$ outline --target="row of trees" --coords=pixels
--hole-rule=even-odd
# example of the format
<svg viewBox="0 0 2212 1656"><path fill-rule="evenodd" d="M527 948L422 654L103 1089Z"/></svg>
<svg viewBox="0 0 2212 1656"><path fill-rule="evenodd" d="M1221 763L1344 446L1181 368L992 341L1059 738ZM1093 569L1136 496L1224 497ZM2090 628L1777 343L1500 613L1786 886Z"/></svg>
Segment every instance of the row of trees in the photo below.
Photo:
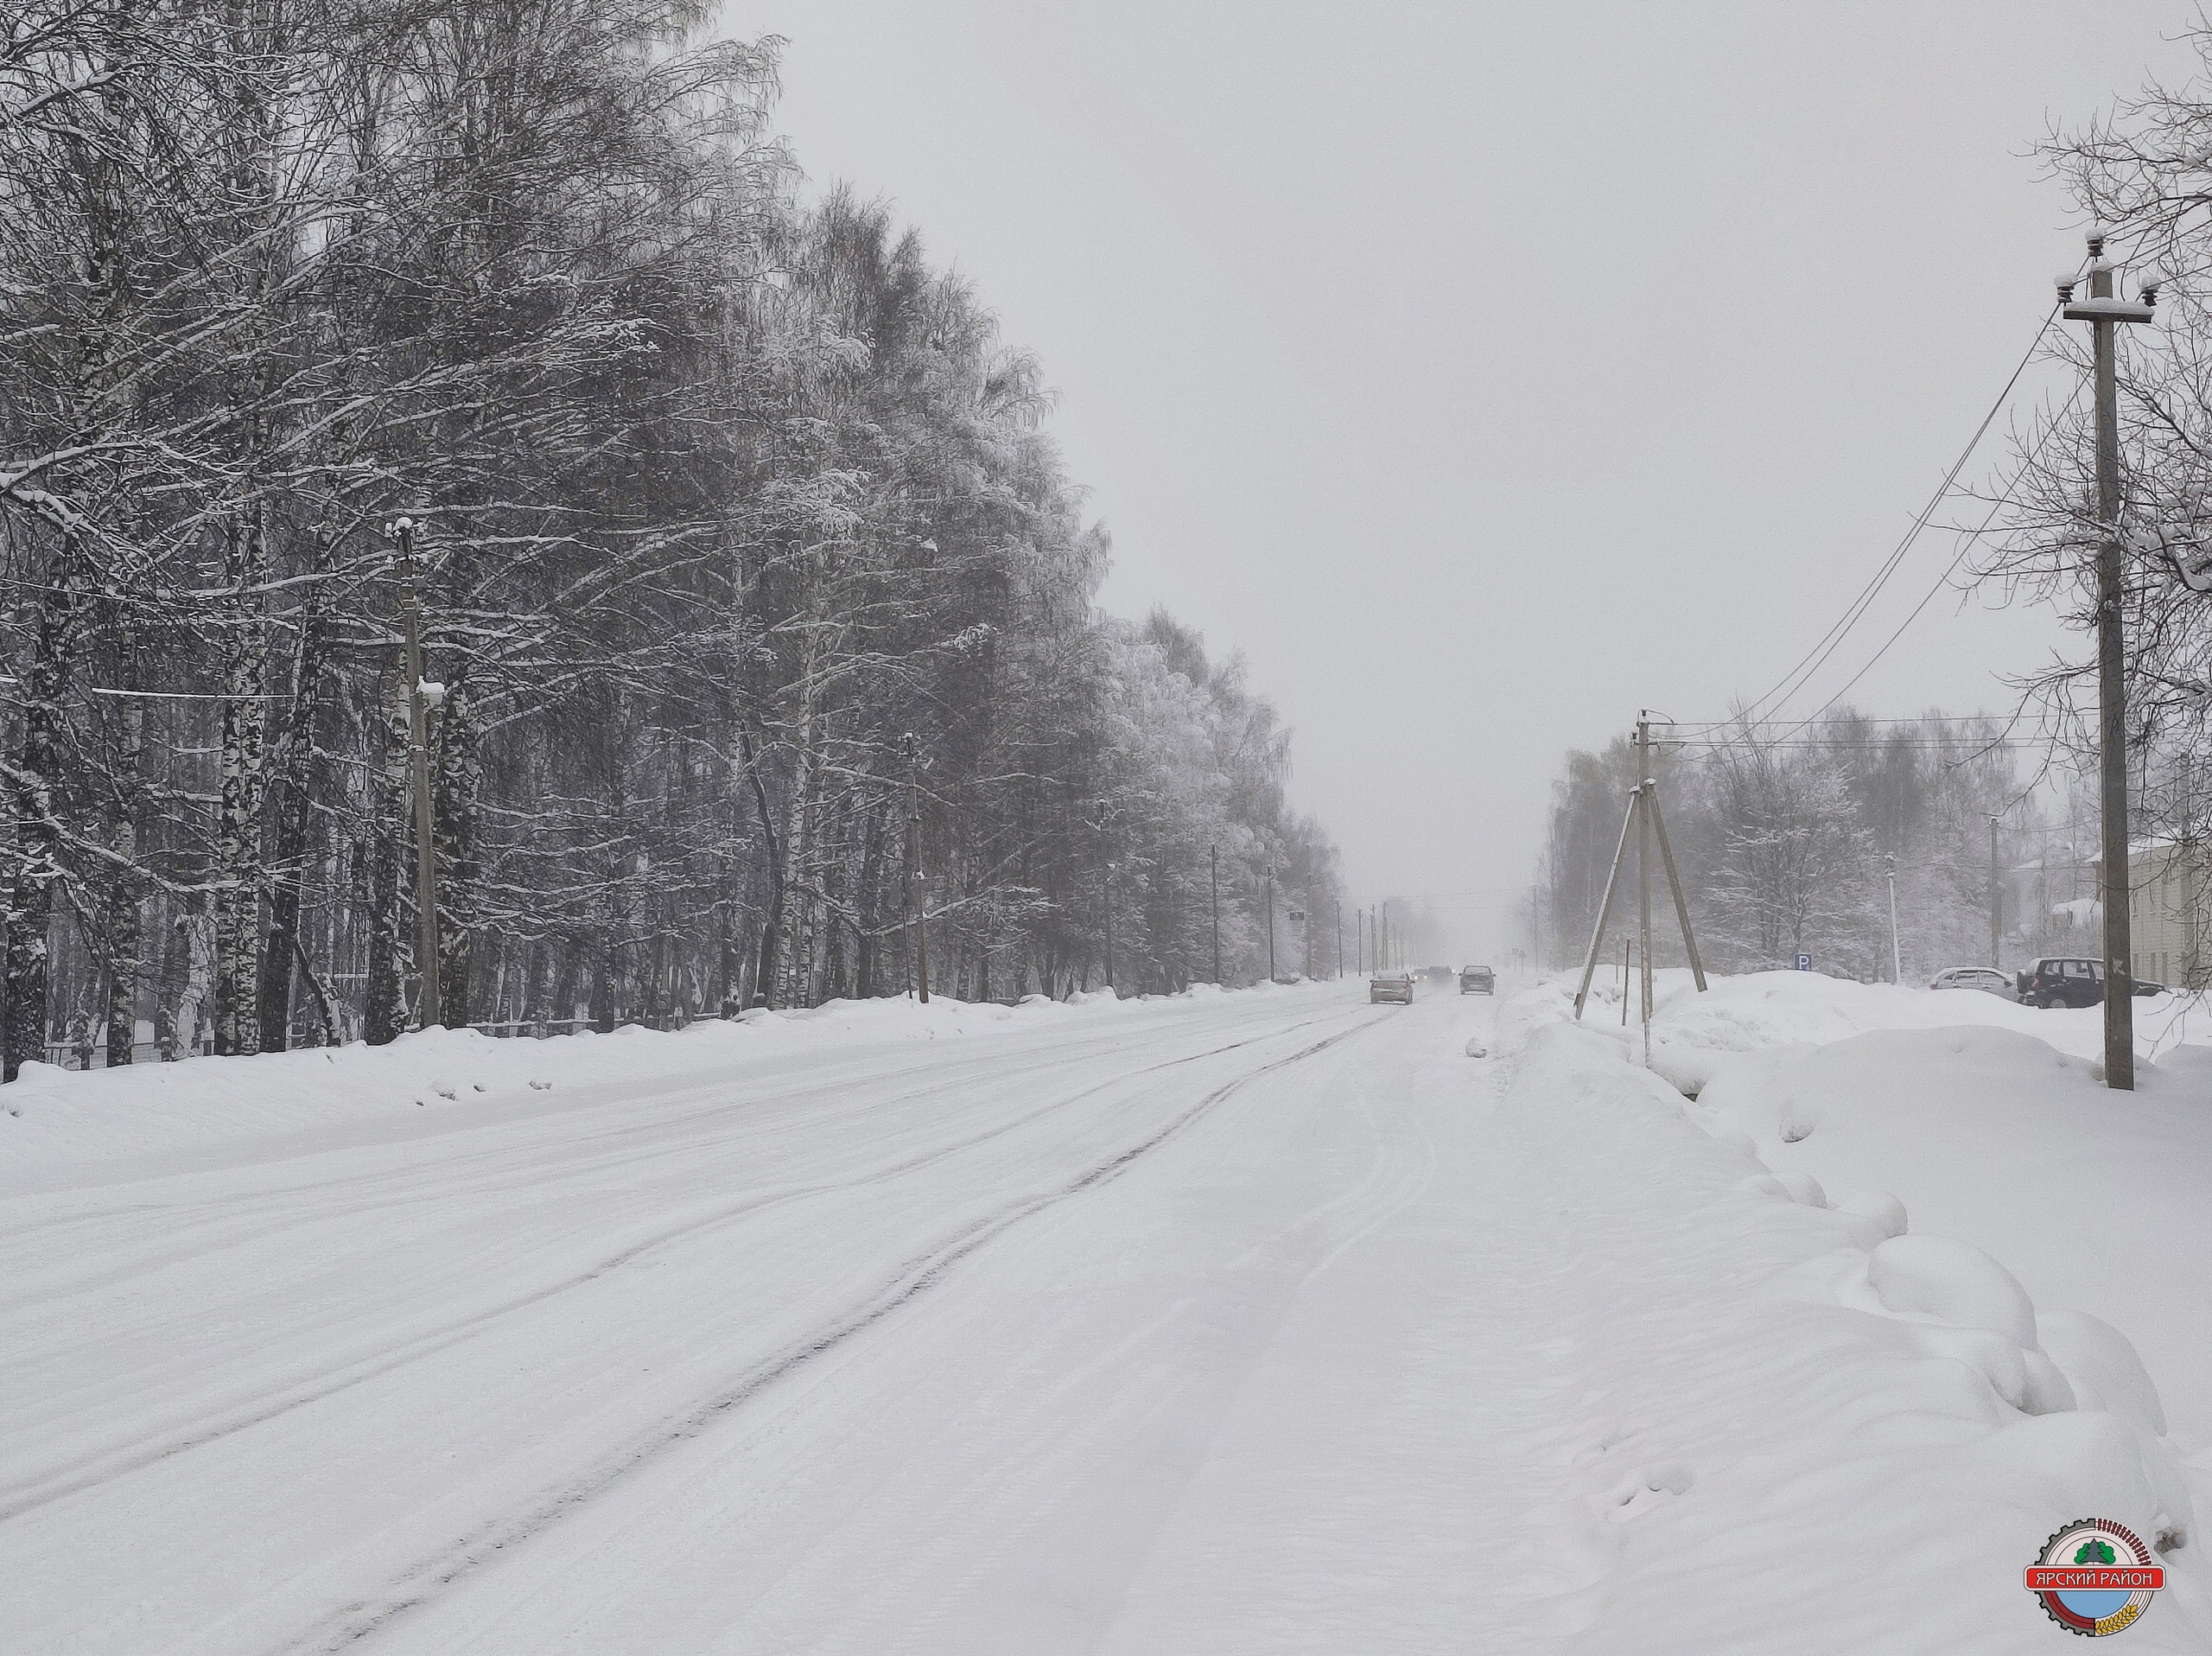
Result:
<svg viewBox="0 0 2212 1656"><path fill-rule="evenodd" d="M1662 807L1702 952L1716 971L1785 968L1799 952L1813 954L1821 970L1885 981L1891 976L1891 882L1895 881L1897 942L1908 982L1941 966L1988 959L1991 921L1991 817L1999 819L1998 922L2010 946L2029 952L2056 946L2085 915L2068 907L2093 848L2048 813L2013 742L1986 719L1876 722L1846 710L1803 726L1725 725L1669 745L1658 766ZM1632 744L1624 736L1602 753L1571 753L1555 789L1535 901L1548 965L1580 960L1596 920L1637 767ZM1684 959L1675 927L1655 928L1655 959L1667 965ZM1633 927L1630 906L1617 895L1612 933Z"/></svg>
<svg viewBox="0 0 2212 1656"><path fill-rule="evenodd" d="M78 1025L103 1027L108 1062L127 1061L143 1020L174 1050L252 1051L406 1028L411 982L406 707L391 519L416 519L430 678L443 687L429 720L447 1021L676 1019L739 1003L793 1005L903 987L906 906L928 869L935 975L961 995L1061 994L1100 979L1109 909L1122 987L1171 988L1210 971L1217 850L1225 975L1249 978L1265 962L1264 871L1322 900L1336 880L1326 837L1284 806L1288 735L1241 672L1163 615L1130 625L1093 608L1109 549L1040 425L1049 402L1035 360L1004 344L978 297L876 207L839 191L804 206L770 122L775 43L701 42L710 7L670 0L29 0L0 31L0 781L6 793L6 1073Z"/></svg>

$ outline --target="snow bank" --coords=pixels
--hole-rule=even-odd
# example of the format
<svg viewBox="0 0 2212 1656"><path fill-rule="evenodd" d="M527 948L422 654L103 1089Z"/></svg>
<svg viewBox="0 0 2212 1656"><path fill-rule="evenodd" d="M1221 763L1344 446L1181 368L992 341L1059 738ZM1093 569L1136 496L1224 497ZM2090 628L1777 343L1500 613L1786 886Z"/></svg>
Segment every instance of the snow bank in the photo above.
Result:
<svg viewBox="0 0 2212 1656"><path fill-rule="evenodd" d="M1876 1184L1897 1193L1919 1227L1966 1239L2005 1258L2037 1302L2118 1326L2139 1344L2173 1413L2176 1442L2202 1470L2206 1499L2212 1500L2212 1347L2204 1331L2212 1295L2212 1220L2206 1217L2205 1192L2212 1188L2212 1052L2184 1047L2139 1068L2136 1092L2120 1094L2103 1086L2096 1064L2013 1029L1878 1030L1822 1046L1783 1048L1726 1066L1703 1092L1693 1114L1721 1133L1742 1135L1777 1171L1805 1173L1835 1188ZM2094 1388L2101 1397L2134 1396L2136 1382L2108 1374Z"/></svg>
<svg viewBox="0 0 2212 1656"><path fill-rule="evenodd" d="M1628 1060L1618 1038L1554 1022L1528 1028L1498 1119L1513 1152L1559 1174L1548 1194L1563 1243L1560 1291L1579 1306L1570 1353L1554 1353L1579 1391L1558 1455L1571 1468L1571 1499L1549 1517L1545 1549L1581 1560L1586 1583L1568 1607L1579 1631L1568 1647L1592 1653L1840 1651L2016 1653L2060 1641L2020 1575L2052 1531L2083 1515L2116 1519L2158 1546L2171 1583L2129 1635L2137 1651L2200 1652L2212 1643L2212 1586L2199 1566L2191 1495L2161 1423L2156 1389L2122 1335L2092 1316L2037 1312L2019 1279L1978 1247L1910 1228L1885 1192L1830 1207L1819 1179L1762 1161L1744 1133ZM1807 1143L1835 1124L1824 1114Z"/></svg>
<svg viewBox="0 0 2212 1656"><path fill-rule="evenodd" d="M2138 999L2139 1089L2120 1095L2101 1086L2102 1010L2038 1010L1983 994L1862 984L1791 971L1714 978L1700 996L1685 971L1660 971L1654 1023L1653 1069L1697 1101L1694 1118L1760 1155L1780 1176L1809 1176L1833 1190L1892 1190L1921 1227L1969 1242L2006 1260L2037 1301L2110 1322L2137 1343L2173 1415L2175 1443L2206 1501L2212 1502L2212 1349L2202 1331L2212 1295L2212 1229L2202 1194L2212 1186L2212 1032L2204 1008L2170 996ZM1500 1010L1501 1050L1524 1048L1535 1030L1571 1017L1574 975L1560 973ZM1621 1053L1641 1058L1640 1033L1619 1026L1618 987L1600 978L1582 1024Z"/></svg>
<svg viewBox="0 0 2212 1656"><path fill-rule="evenodd" d="M1238 991L1198 984L1178 996L1119 997L1109 988L1058 1002L1034 994L1013 1005L933 997L927 1007L904 997L833 1001L816 1009L783 1012L758 1010L667 1032L632 1027L538 1039L494 1039L476 1031L438 1029L407 1035L382 1048L359 1044L237 1058L201 1058L83 1072L26 1064L17 1082L0 1089L0 1184L17 1191L41 1187L50 1170L111 1162L137 1174L149 1158L162 1158L162 1171L180 1170L193 1158L246 1138L294 1141L302 1153L421 1128L442 1114L452 1125L482 1125L652 1080L710 1086L734 1072L831 1045L963 1039L1036 1029L1058 1021L1113 1017L1226 994L1319 993L1265 984Z"/></svg>
<svg viewBox="0 0 2212 1656"><path fill-rule="evenodd" d="M2088 1060L2102 1054L2102 1015L2101 1008L2040 1010L1971 990L1932 991L1916 986L1859 984L1810 972L1770 971L1735 977L1708 975L1708 990L1700 994L1686 968L1656 971L1652 1067L1693 1098L1738 1055L1787 1047L1823 1045L1875 1029L1987 1027L2031 1035L2060 1051ZM2212 1049L2212 1010L2185 997L2164 995L2138 998L2135 1013L2139 1054L2148 1059L2187 1045ZM1578 973L1553 974L1501 1016L1501 1032L1513 1028L1522 1036L1540 1023L1571 1017ZM1618 969L1594 982L1583 1021L1598 1032L1641 1043L1633 1003L1627 1029L1621 1026Z"/></svg>

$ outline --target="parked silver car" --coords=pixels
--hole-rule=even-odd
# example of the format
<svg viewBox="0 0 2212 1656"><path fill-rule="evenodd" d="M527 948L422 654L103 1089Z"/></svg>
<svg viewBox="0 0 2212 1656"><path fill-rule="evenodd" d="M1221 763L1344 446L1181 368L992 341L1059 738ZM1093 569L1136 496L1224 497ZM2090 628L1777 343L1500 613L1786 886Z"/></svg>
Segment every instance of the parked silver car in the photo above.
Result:
<svg viewBox="0 0 2212 1656"><path fill-rule="evenodd" d="M1928 986L1932 990L1974 990L1991 994L2007 1001L2018 1002L2021 997L2012 978L1996 968L1973 966L1946 968L1936 974Z"/></svg>

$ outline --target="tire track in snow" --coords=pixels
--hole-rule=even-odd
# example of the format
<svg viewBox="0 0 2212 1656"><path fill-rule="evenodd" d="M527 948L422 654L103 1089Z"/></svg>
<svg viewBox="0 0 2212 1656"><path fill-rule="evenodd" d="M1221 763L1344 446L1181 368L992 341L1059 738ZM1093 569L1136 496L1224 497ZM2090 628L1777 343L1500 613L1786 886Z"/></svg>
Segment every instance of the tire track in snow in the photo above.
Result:
<svg viewBox="0 0 2212 1656"><path fill-rule="evenodd" d="M143 1434L130 1443L47 1468L0 1488L0 1522L6 1522L54 1502L261 1424L426 1359L477 1336L506 1318L592 1283L658 1251L796 1202L893 1181L1014 1132L1100 1094L1155 1074L1267 1041L1275 1041L1346 1015L1339 1012L1300 1021L1198 1052L1131 1070L1091 1085L989 1128L858 1175L759 1193L657 1232L569 1276L435 1328L392 1347L313 1373L272 1396L269 1393L149 1442ZM942 1079L895 1099L904 1103L944 1089ZM902 1268L900 1280L938 1252L934 1251ZM1314 1046L1283 1063L1321 1049ZM1065 1060L1037 1067L1060 1067Z"/></svg>
<svg viewBox="0 0 2212 1656"><path fill-rule="evenodd" d="M602 1455L575 1476L547 1489L524 1510L494 1519L428 1557L394 1579L382 1596L344 1606L271 1651L271 1656L345 1651L584 1506L627 1475L692 1440L770 1385L868 1329L935 1287L957 1264L1033 1216L1109 1182L1252 1082L1321 1053L1389 1020L1384 1013L1226 1081L1135 1144L1050 1191L1027 1197L958 1230L914 1257L880 1290L813 1334L752 1366L683 1414L649 1430ZM1198 1054L1131 1073L1130 1079L1213 1054ZM1253 1044L1250 1038L1217 1050Z"/></svg>

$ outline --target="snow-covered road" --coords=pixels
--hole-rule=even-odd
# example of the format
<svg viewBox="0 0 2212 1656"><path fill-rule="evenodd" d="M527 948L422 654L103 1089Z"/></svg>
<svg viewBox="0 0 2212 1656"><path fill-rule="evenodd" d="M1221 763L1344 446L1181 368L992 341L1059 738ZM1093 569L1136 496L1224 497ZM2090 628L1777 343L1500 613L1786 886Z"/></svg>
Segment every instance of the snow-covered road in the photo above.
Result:
<svg viewBox="0 0 2212 1656"><path fill-rule="evenodd" d="M2212 1613L2183 1460L2123 1334L2028 1298L1986 1254L1906 1224L1893 1199L1779 1177L1599 1028L1568 1028L1541 990L1507 1003L1431 990L1413 1008L1369 1006L1357 984L1071 1007L854 1006L690 1030L529 1043L436 1035L386 1047L32 1080L0 1118L0 1315L9 1334L0 1430L0 1541L9 1656L256 1656L350 1649L426 1656L1493 1651L1756 1656L1796 1649L1993 1656L2066 1646L2019 1575L2056 1525L2089 1514L2126 1524L2164 1556L2171 1580L2130 1648L2203 1650Z"/></svg>
<svg viewBox="0 0 2212 1656"><path fill-rule="evenodd" d="M1541 1278L1545 1239L1467 1222L1497 1169L1471 1150L1488 1067L1462 1054L1491 1003L1438 994L1412 1010L1369 1007L1357 984L1152 1005L973 1041L820 1048L736 1073L563 1092L560 1106L479 1127L426 1115L421 1130L306 1154L244 1145L169 1177L101 1175L7 1202L10 1407L0 1419L0 1556L9 1560L11 1651L243 1653L343 1647L426 1652L1414 1648L1464 1623L1489 1571L1473 1569L1490 1492L1529 1486L1469 1456L1513 1436L1516 1387L1541 1389L1541 1362L1479 1363L1513 1333L1497 1296ZM1499 1375L1474 1396L1470 1362Z"/></svg>

